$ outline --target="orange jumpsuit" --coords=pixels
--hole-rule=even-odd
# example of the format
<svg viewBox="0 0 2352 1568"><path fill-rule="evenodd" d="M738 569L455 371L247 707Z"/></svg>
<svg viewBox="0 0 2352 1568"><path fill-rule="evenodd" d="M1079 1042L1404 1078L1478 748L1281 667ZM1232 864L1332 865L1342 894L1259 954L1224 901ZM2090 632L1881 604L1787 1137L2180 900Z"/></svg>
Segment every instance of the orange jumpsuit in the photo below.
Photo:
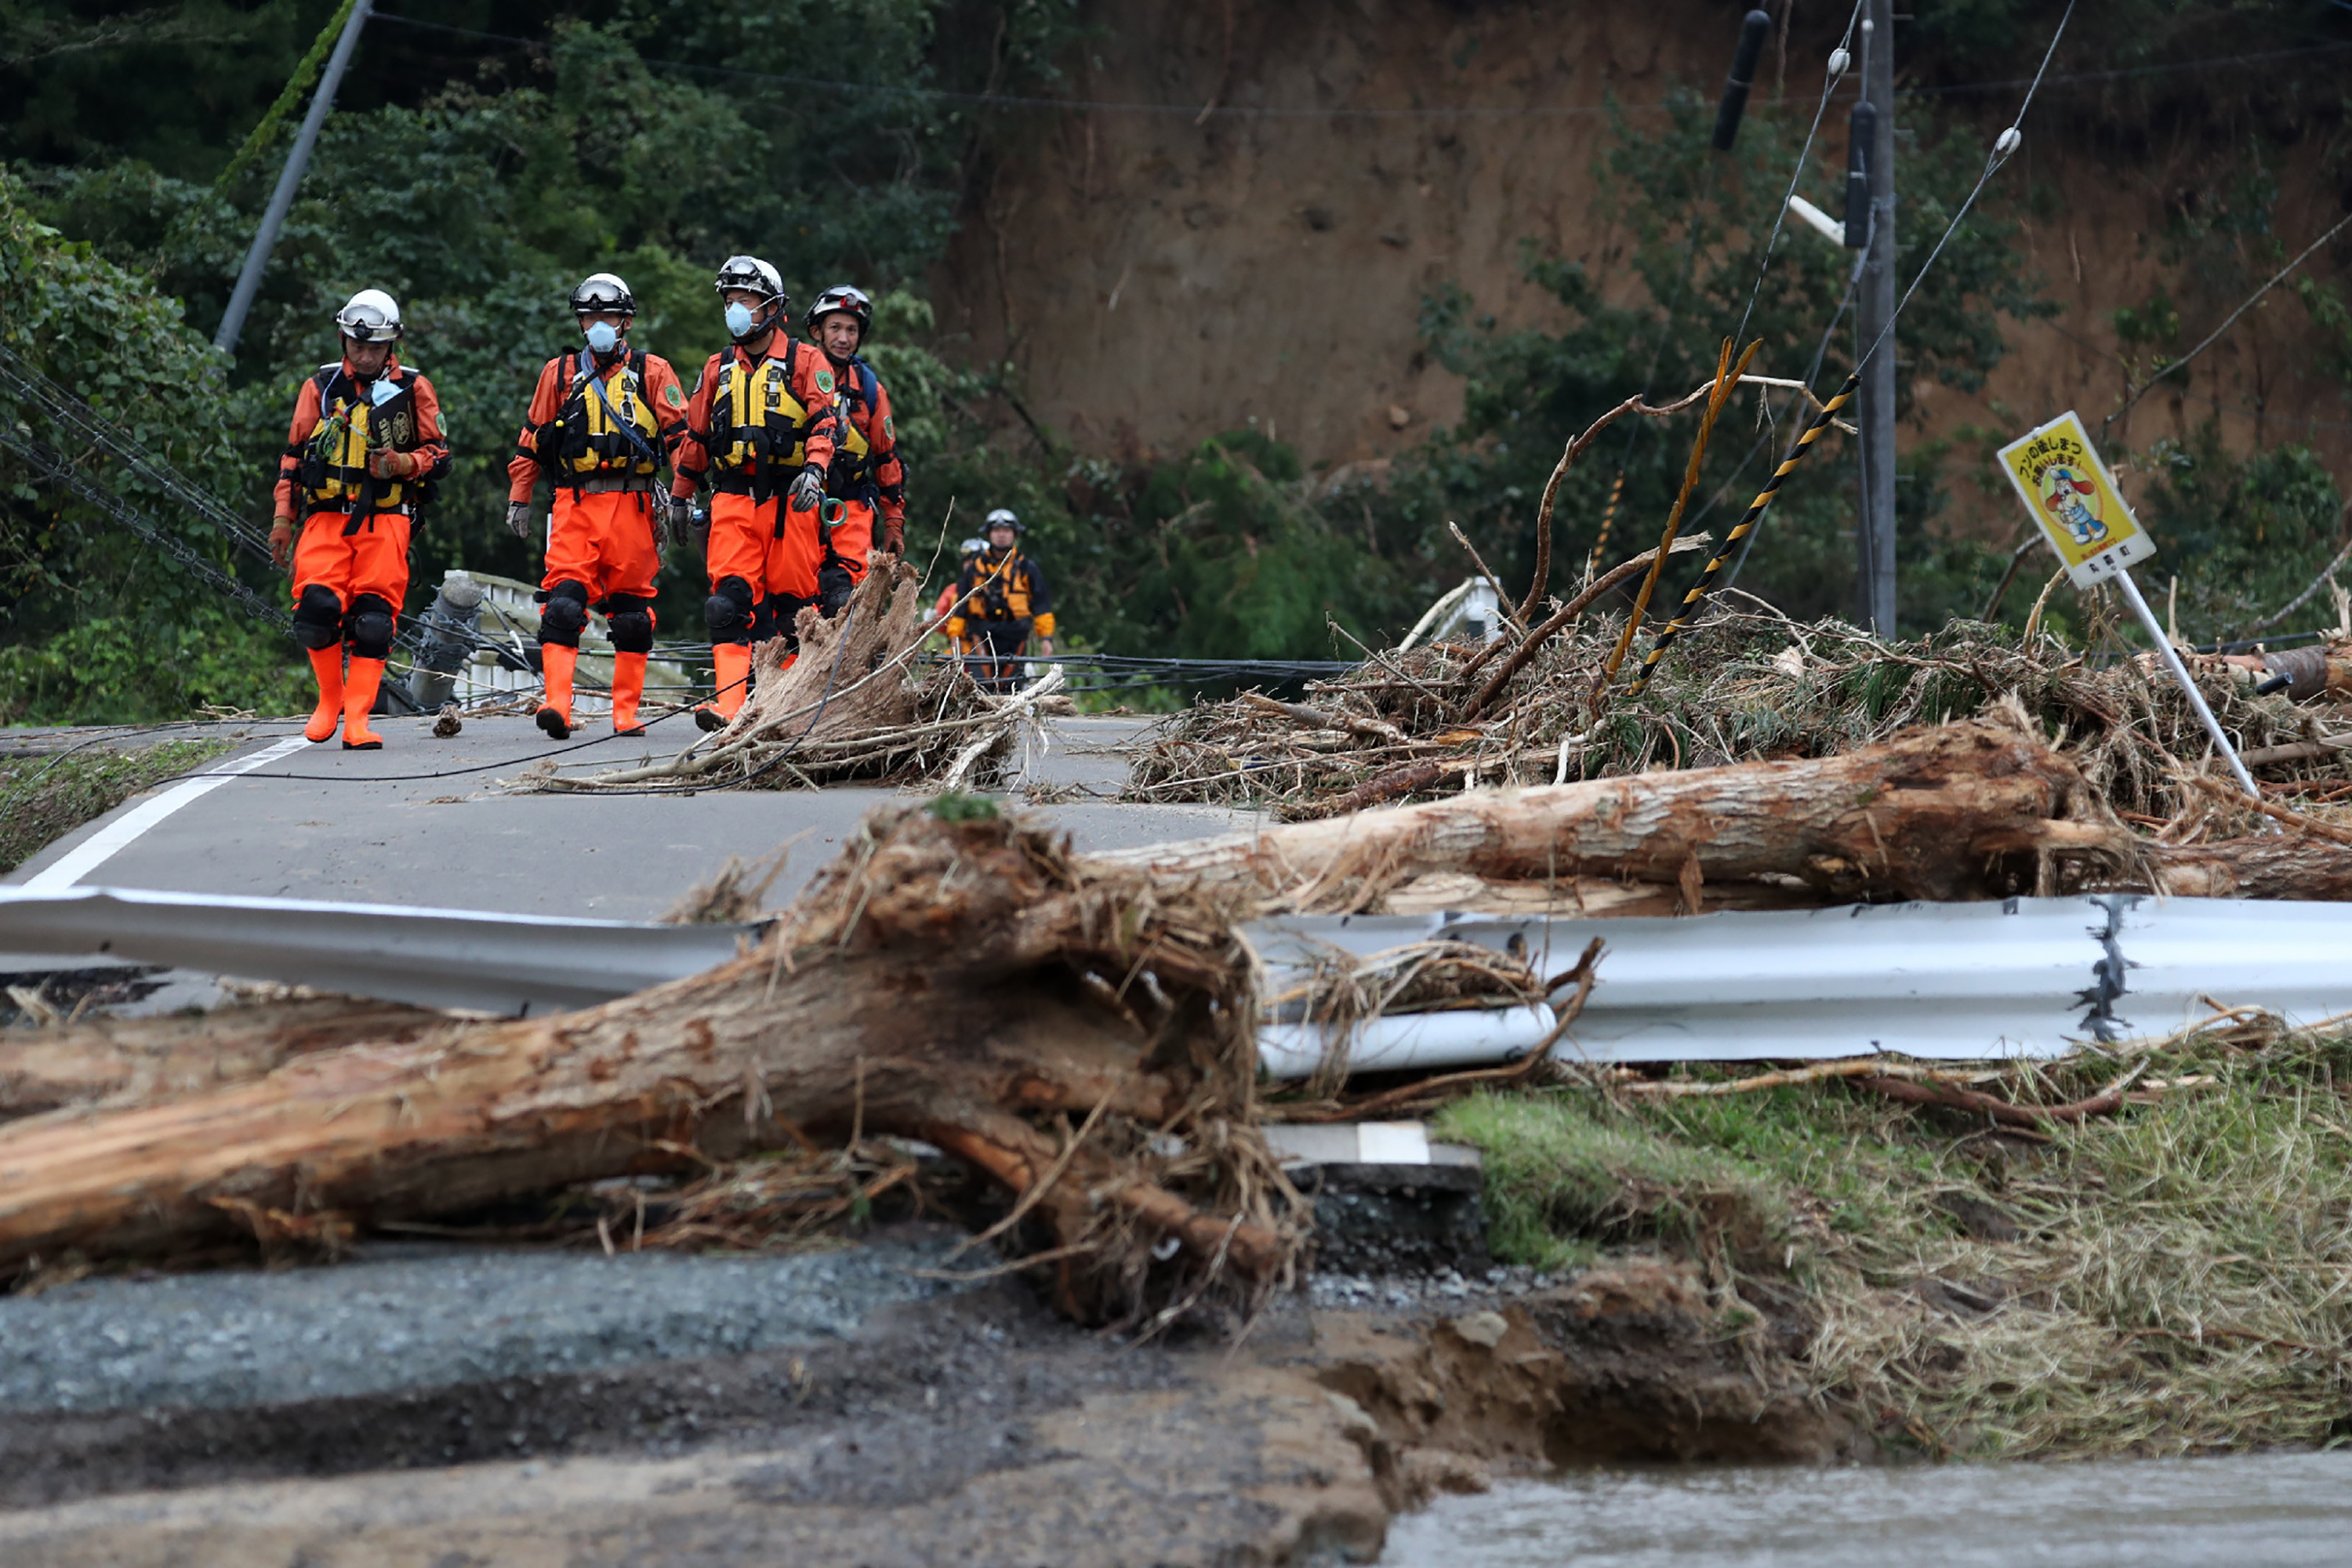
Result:
<svg viewBox="0 0 2352 1568"><path fill-rule="evenodd" d="M604 363L587 350L558 355L544 365L509 467L510 502L528 503L535 482L544 476L553 490L541 597L544 604L540 636L545 688L541 727L560 739L570 731L572 669L591 606L605 613L614 654L614 719L615 730L632 733L654 630L653 601L660 562L658 533L653 511L658 468L671 462L685 430L686 396L667 361L625 346Z"/></svg>
<svg viewBox="0 0 2352 1568"><path fill-rule="evenodd" d="M706 478L713 491L706 560L711 591L705 611L716 658L731 668L739 647L747 670L750 644L778 636L791 637L797 611L818 597L818 571L825 554L821 507L794 512L788 505L787 490L807 464L830 465L835 451L836 412L832 366L821 351L790 338L778 327L761 355L736 345L709 357L688 403L672 493L688 499ZM731 715L725 691L730 683L722 670L720 710Z"/></svg>
<svg viewBox="0 0 2352 1568"><path fill-rule="evenodd" d="M833 562L847 571L847 584L831 584L841 599L867 573L869 553L877 544L893 555L902 551L906 499L906 472L897 448L890 401L886 388L862 357L853 355L845 363L836 362L842 426L827 476L827 495L842 501L843 517L829 533ZM835 593L824 594L826 614L837 606ZM875 525L877 510L883 525L877 539Z"/></svg>
<svg viewBox="0 0 2352 1568"><path fill-rule="evenodd" d="M437 395L425 376L402 366L395 350L378 376L362 385L346 361L322 366L301 384L275 489L275 517L299 528L292 558L295 637L310 654L321 700L305 732L315 742L330 738L341 715L347 747L372 748L383 742L367 726L407 586L411 524L425 489L447 472L451 457L441 426ZM403 472L377 476L369 469L388 451ZM347 681L343 665L346 645L352 667Z"/></svg>

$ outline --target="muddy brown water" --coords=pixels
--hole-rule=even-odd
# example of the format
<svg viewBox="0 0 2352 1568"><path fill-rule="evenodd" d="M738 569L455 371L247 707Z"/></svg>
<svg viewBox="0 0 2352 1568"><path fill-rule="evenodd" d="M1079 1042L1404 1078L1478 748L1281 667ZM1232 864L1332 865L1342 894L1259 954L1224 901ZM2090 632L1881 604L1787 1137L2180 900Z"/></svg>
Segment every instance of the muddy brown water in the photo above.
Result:
<svg viewBox="0 0 2352 1568"><path fill-rule="evenodd" d="M2127 1563L2135 1568L2245 1568L2352 1563L2352 1451L2069 1465L1957 1465L1919 1468L1701 1468L1599 1470L1503 1485L1481 1495L1446 1497L1391 1524L1381 1568L1873 1568L1890 1563L1933 1563L1958 1568L2079 1568Z"/></svg>

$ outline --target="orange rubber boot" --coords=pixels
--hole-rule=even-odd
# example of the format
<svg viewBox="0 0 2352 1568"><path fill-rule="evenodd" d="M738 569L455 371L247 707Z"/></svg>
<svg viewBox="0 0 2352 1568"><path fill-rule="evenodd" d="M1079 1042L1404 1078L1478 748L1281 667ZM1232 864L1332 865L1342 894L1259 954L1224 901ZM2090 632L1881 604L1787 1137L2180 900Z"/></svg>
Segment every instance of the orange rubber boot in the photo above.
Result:
<svg viewBox="0 0 2352 1568"><path fill-rule="evenodd" d="M344 696L343 648L340 642L329 648L308 650L320 700L303 731L306 740L318 744L331 739L342 717Z"/></svg>
<svg viewBox="0 0 2352 1568"><path fill-rule="evenodd" d="M538 726L551 739L568 739L572 727L572 684L577 658L577 648L551 643L542 647L543 699L537 714Z"/></svg>
<svg viewBox="0 0 2352 1568"><path fill-rule="evenodd" d="M614 654L612 692L612 714L614 731L620 735L643 734L645 727L637 721L637 713L644 691L647 662L647 654L620 651Z"/></svg>
<svg viewBox="0 0 2352 1568"><path fill-rule="evenodd" d="M724 728L734 718L745 700L752 657L749 645L727 643L712 645L717 691L712 702L699 705L695 712L698 727L711 733Z"/></svg>
<svg viewBox="0 0 2352 1568"><path fill-rule="evenodd" d="M384 660L352 657L348 674L344 683L343 725L344 750L381 750L384 743L383 736L369 728L368 716L376 700L384 668Z"/></svg>

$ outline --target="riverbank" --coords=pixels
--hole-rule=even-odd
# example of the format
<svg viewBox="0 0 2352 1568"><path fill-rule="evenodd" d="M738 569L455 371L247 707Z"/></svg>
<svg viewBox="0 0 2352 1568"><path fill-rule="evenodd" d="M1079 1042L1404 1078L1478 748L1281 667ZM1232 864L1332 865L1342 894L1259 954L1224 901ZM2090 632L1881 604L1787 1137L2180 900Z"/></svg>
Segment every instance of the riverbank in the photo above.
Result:
<svg viewBox="0 0 2352 1568"><path fill-rule="evenodd" d="M1978 1108L1916 1104L1845 1078L1728 1091L1734 1073L1687 1067L1665 1080L1594 1073L1539 1093L1462 1100L1438 1118L1440 1131L1485 1152L1490 1236L1497 1258L1560 1269L1627 1247L1651 1248L1697 1270L1724 1334L1743 1342L1778 1337L1816 1405L1843 1412L1888 1456L1991 1458L2173 1455L2328 1443L2352 1424L2345 1346L2352 1342L2352 1230L2342 1219L2352 1203L2352 1033L2288 1031L2249 1013L2160 1044L2091 1048L2069 1059L1984 1075L1983 1097L2025 1108L2006 1122Z"/></svg>
<svg viewBox="0 0 2352 1568"><path fill-rule="evenodd" d="M1302 1563L1372 1561L1393 1515L1435 1497L1591 1458L1831 1460L1852 1453L1850 1433L1806 1402L1801 1381L1717 1333L1701 1278L1686 1265L1639 1258L1546 1280L1523 1268L1426 1280L1408 1309L1325 1309L1312 1290L1277 1303L1238 1347L1218 1337L1138 1344L1073 1329L1009 1280L944 1281L948 1230L902 1227L850 1250L761 1260L444 1251L312 1270L85 1280L0 1306L10 1335L42 1319L37 1373L0 1384L0 1559L29 1568L292 1560L324 1564L707 1563ZM230 1345L191 1334L220 1375L147 1354L201 1296L227 1305ZM478 1304L472 1319L384 1294L426 1268ZM772 1310L744 1306L745 1269L761 1273ZM243 1381L227 1363L257 1351L268 1378Z"/></svg>

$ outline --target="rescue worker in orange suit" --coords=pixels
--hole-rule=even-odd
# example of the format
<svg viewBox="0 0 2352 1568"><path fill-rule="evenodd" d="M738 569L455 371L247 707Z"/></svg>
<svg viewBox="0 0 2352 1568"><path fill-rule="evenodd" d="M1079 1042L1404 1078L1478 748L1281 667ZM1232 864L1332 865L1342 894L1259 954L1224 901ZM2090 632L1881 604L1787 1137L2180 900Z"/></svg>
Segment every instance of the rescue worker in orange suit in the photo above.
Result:
<svg viewBox="0 0 2352 1568"><path fill-rule="evenodd" d="M1055 625L1048 586L1035 562L1016 548L1022 529L1013 511L1001 508L991 511L985 519L987 548L966 562L957 585L958 602L941 629L957 650L967 657L967 668L986 690L1010 690L1017 679L1018 662L1033 632L1039 640L1038 653L1051 655Z"/></svg>
<svg viewBox="0 0 2352 1568"><path fill-rule="evenodd" d="M870 297L854 287L840 284L819 295L804 318L808 334L830 360L836 383L840 414L839 427L826 484L826 494L841 503L840 518L825 531L826 552L820 565L820 599L824 615L834 615L867 572L869 552L877 546L893 558L903 553L907 476L897 446L887 390L858 352L872 327L874 310Z"/></svg>
<svg viewBox="0 0 2352 1568"><path fill-rule="evenodd" d="M270 546L277 563L292 569L294 637L310 654L320 700L303 732L314 744L328 740L341 721L344 749L380 750L384 739L369 726L407 584L410 528L423 497L451 464L435 390L424 375L401 364L396 345L404 331L398 304L381 289L354 293L335 319L343 349L340 361L322 366L301 384L277 483Z"/></svg>
<svg viewBox="0 0 2352 1568"><path fill-rule="evenodd" d="M567 739L573 727L573 680L580 641L592 606L605 614L614 653L612 718L616 734L641 733L637 717L655 628L653 605L663 541L683 542L690 508L674 501L655 481L685 433L686 396L671 366L660 357L628 347L627 333L635 315L633 294L619 277L602 272L586 279L570 297L584 346L550 360L542 370L509 466L509 525L520 539L531 538L530 502L534 483L544 476L551 488L551 509L545 533L540 638L544 689L536 723L551 739Z"/></svg>
<svg viewBox="0 0 2352 1568"><path fill-rule="evenodd" d="M674 505L688 508L698 484L707 479L712 490L708 535L703 546L710 587L705 608L716 677L715 700L698 708L695 721L705 731L721 729L737 714L748 691L753 643L780 636L793 640L798 610L817 601L823 543L825 475L835 452L835 377L823 353L791 339L783 323L790 304L776 268L760 258L739 255L727 260L714 279L732 343L707 362L688 405L673 486Z"/></svg>

